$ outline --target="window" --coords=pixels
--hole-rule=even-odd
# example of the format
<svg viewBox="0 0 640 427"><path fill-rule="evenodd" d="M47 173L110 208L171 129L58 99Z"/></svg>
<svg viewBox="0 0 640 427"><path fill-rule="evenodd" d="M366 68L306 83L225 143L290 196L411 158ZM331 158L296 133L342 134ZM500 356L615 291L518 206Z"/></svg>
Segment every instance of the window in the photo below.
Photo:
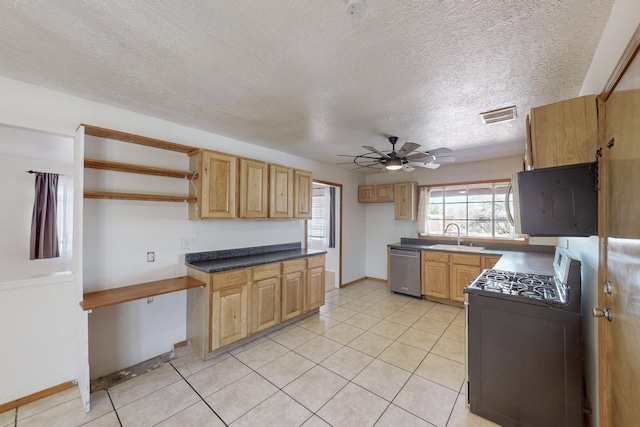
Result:
<svg viewBox="0 0 640 427"><path fill-rule="evenodd" d="M493 183L479 183L459 185L438 186L430 187L428 202L425 206L428 210L426 216L426 235L436 235L457 236L457 227L446 227L453 222L460 227L460 236L490 239L519 239L521 236L516 235L513 225L509 223L506 213L505 204L508 182L497 182Z"/></svg>
<svg viewBox="0 0 640 427"><path fill-rule="evenodd" d="M336 223L335 212L336 208L335 199L335 188L319 183L314 183L312 197L312 218L308 223L307 234L308 242L311 247L322 248L335 248Z"/></svg>

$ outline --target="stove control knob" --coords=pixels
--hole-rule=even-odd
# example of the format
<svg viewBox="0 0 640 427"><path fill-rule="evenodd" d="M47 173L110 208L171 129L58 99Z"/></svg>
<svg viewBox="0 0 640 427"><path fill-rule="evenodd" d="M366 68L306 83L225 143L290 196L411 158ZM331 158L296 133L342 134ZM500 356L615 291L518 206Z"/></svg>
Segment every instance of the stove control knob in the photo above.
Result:
<svg viewBox="0 0 640 427"><path fill-rule="evenodd" d="M605 305L603 309L593 308L592 313L593 317L603 317L607 318L608 322L612 320L612 314L610 308L606 306Z"/></svg>

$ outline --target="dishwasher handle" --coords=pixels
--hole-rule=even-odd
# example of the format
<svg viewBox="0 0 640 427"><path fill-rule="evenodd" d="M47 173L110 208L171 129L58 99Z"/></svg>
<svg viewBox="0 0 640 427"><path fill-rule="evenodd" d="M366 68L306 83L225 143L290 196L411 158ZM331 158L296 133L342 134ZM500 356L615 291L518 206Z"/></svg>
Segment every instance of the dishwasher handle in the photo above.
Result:
<svg viewBox="0 0 640 427"><path fill-rule="evenodd" d="M407 250L391 249L390 251L390 255L395 257L418 258L420 257L420 253L419 251Z"/></svg>

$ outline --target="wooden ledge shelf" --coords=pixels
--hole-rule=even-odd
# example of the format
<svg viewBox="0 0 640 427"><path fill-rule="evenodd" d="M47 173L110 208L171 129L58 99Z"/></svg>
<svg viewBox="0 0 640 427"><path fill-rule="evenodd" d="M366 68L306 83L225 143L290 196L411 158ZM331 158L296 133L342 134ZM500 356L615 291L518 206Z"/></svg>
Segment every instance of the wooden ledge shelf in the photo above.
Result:
<svg viewBox="0 0 640 427"><path fill-rule="evenodd" d="M80 304L83 310L89 310L113 305L131 301L179 291L206 285L204 282L188 276L183 276L175 278L143 283L122 287L88 293L84 293L83 300Z"/></svg>
<svg viewBox="0 0 640 427"><path fill-rule="evenodd" d="M85 124L81 124L85 129L85 135L89 135L103 138L116 140L131 143L173 151L189 155L198 152L198 148L146 137L108 129L98 127Z"/></svg>
<svg viewBox="0 0 640 427"><path fill-rule="evenodd" d="M194 203L197 201L197 197L189 196L171 195L136 193L107 192L103 191L98 191L84 190L84 198L95 199L106 199L129 200L154 201L169 202L183 202Z"/></svg>
<svg viewBox="0 0 640 427"><path fill-rule="evenodd" d="M121 163L97 159L85 158L84 163L85 168L97 169L141 174L161 176L176 178L192 179L197 176L197 172L168 169L132 164Z"/></svg>

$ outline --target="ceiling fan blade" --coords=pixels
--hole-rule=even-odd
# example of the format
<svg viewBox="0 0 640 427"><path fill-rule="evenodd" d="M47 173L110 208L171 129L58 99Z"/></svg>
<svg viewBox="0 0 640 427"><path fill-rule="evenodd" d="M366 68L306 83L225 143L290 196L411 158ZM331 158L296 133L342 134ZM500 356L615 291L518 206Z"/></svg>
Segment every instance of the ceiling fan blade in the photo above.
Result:
<svg viewBox="0 0 640 427"><path fill-rule="evenodd" d="M384 158L388 159L392 158L390 156L380 151L373 147L369 146L361 146L364 148L370 151L379 155Z"/></svg>
<svg viewBox="0 0 640 427"><path fill-rule="evenodd" d="M449 155L453 153L454 152L450 149L444 147L440 147L442 148L439 148L431 150L427 150L427 153L434 156Z"/></svg>
<svg viewBox="0 0 640 427"><path fill-rule="evenodd" d="M448 163L455 162L456 160L455 156L437 156L434 161L434 162L439 163Z"/></svg>
<svg viewBox="0 0 640 427"><path fill-rule="evenodd" d="M420 144L415 143L411 142L405 142L401 148L397 153L397 157L401 158L407 156L407 155L415 150L420 147Z"/></svg>
<svg viewBox="0 0 640 427"><path fill-rule="evenodd" d="M408 160L412 162L423 162L421 163L434 161L436 159L435 156L429 155L431 154L421 153L417 153L406 157Z"/></svg>
<svg viewBox="0 0 640 427"><path fill-rule="evenodd" d="M404 164L406 165L403 165L402 170L408 173L414 171L415 169L416 168L408 164Z"/></svg>
<svg viewBox="0 0 640 427"><path fill-rule="evenodd" d="M426 163L413 162L409 163L410 166L414 166L426 168L431 169L436 169L440 167L441 165L437 163Z"/></svg>

